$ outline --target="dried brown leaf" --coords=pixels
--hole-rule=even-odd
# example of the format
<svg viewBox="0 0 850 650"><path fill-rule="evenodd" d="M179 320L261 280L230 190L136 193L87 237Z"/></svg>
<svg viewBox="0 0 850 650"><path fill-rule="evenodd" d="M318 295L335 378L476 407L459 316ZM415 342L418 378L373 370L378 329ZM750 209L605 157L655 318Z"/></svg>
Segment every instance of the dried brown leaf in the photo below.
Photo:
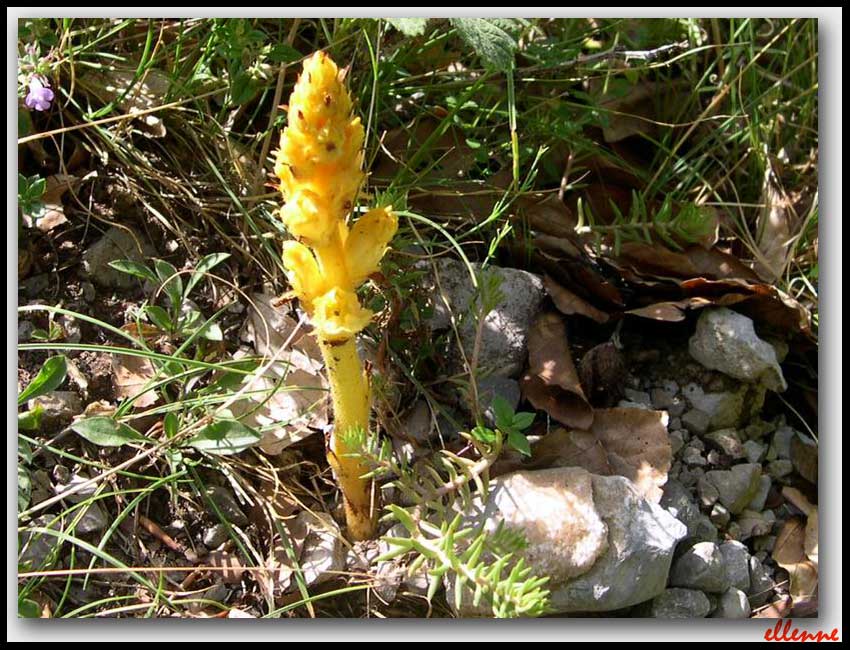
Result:
<svg viewBox="0 0 850 650"><path fill-rule="evenodd" d="M600 77L591 84L591 92L598 95L599 108L606 112L607 118L603 124L603 136L606 142L613 143L634 135L643 135L656 138L665 124L678 120L681 107L686 105L691 90L689 86L681 81L677 83L642 80L630 86L623 93L623 84L628 82L620 77L611 82L606 78Z"/></svg>
<svg viewBox="0 0 850 650"><path fill-rule="evenodd" d="M754 267L759 276L767 282L775 282L782 274L788 263L789 254L795 238L795 233L798 220L788 200L783 195L775 180L772 170L769 166L766 171L762 189L761 206L756 222L757 242L759 252Z"/></svg>
<svg viewBox="0 0 850 650"><path fill-rule="evenodd" d="M544 285L553 302L560 312L566 315L580 314L589 318L599 323L606 323L609 319L608 315L558 283L548 275L544 277Z"/></svg>
<svg viewBox="0 0 850 650"><path fill-rule="evenodd" d="M660 302L628 310L624 313L644 318L661 321L670 322L676 322L684 320L686 311L690 309L698 309L713 304L711 301L700 297L693 297L677 301L668 301Z"/></svg>
<svg viewBox="0 0 850 650"><path fill-rule="evenodd" d="M695 278L681 282L680 286L688 296L699 296L712 300L713 304L724 306L737 304L736 310L748 315L756 322L766 325L775 330L792 334L800 333L806 335L811 335L811 315L807 309L797 301L775 287L760 283L754 283L738 279L710 280L703 278Z"/></svg>
<svg viewBox="0 0 850 650"><path fill-rule="evenodd" d="M221 575L222 579L225 584L237 584L241 582L244 570L238 555L225 551L216 550L210 553L207 557L210 566L221 569L215 573Z"/></svg>
<svg viewBox="0 0 850 650"><path fill-rule="evenodd" d="M80 180L76 176L63 174L54 174L46 178L45 190L40 200L40 206L38 215L32 215L25 213L21 216L26 227L34 227L43 232L49 232L58 226L67 222L62 201L62 196Z"/></svg>
<svg viewBox="0 0 850 650"><path fill-rule="evenodd" d="M140 393L145 386L156 375L156 370L151 361L147 358L125 355L114 355L111 360L112 368L115 379L114 384L116 397L124 399L133 397ZM155 404L160 397L156 390L146 392L132 402L136 408L144 408Z"/></svg>
<svg viewBox="0 0 850 650"><path fill-rule="evenodd" d="M248 426L263 429L263 436L259 446L266 454L277 455L290 445L327 426L329 415L329 395L322 371L323 365L320 349L313 336L293 318L277 307L273 297L265 294L254 294L241 336L242 340L253 343L255 351L264 358L259 368L243 380L240 390L246 395L231 405L231 412ZM250 353L244 349L235 353L234 358L247 357Z"/></svg>
<svg viewBox="0 0 850 650"><path fill-rule="evenodd" d="M626 304L618 288L604 277L596 265L570 239L545 235L537 235L532 242L531 260L534 265L545 270L549 275L563 286L586 299L620 307ZM524 249L515 247L515 252L524 258L528 254Z"/></svg>
<svg viewBox="0 0 850 650"><path fill-rule="evenodd" d="M799 603L807 603L816 597L818 582L818 569L817 564L806 556L806 544L807 528L802 519L798 517L792 517L786 521L777 538L773 553L773 559L780 566L788 571L790 578L790 584L789 591L794 601L795 607ZM814 544L813 551L816 555L816 534L817 526L815 522L814 538L810 539L810 544Z"/></svg>
<svg viewBox="0 0 850 650"><path fill-rule="evenodd" d="M318 363L317 367L321 367L321 351L314 337L310 335L310 328L304 323L300 323L277 305L277 300L273 295L258 293L252 295L245 324L240 336L241 340L252 344L257 354L267 357L272 357L280 350L286 347L297 349Z"/></svg>
<svg viewBox="0 0 850 650"><path fill-rule="evenodd" d="M810 511L807 518L804 541L804 551L809 560L813 562L817 568L818 564L818 554L819 522L818 509L815 505Z"/></svg>
<svg viewBox="0 0 850 650"><path fill-rule="evenodd" d="M800 510L801 510L807 517L814 507L807 497L798 489L790 486L786 486L782 488L782 495L791 503Z"/></svg>
<svg viewBox="0 0 850 650"><path fill-rule="evenodd" d="M691 246L681 252L673 251L661 244L649 244L641 242L624 242L620 249L620 255L613 263L618 266L625 265L641 275L671 279L689 279L696 278L719 279L740 279L757 281L755 274L735 257L717 249L707 250L701 246Z"/></svg>
<svg viewBox="0 0 850 650"><path fill-rule="evenodd" d="M593 473L604 475L619 475L629 478L645 498L654 503L658 503L671 466L672 455L667 428L667 416L665 412L624 408L596 409L592 426L589 431L558 429L547 434L533 448L533 462L535 466L580 466Z"/></svg>
<svg viewBox="0 0 850 650"><path fill-rule="evenodd" d="M588 428L593 420L593 411L583 392L569 348L565 326L560 316L549 311L539 315L530 329L528 342L529 354L529 369L523 378L521 384L524 395L537 408L545 411L558 421L566 425L581 428Z"/></svg>
<svg viewBox="0 0 850 650"><path fill-rule="evenodd" d="M817 484L818 476L818 445L809 439L804 440L798 433L792 437L790 447L791 459L797 472L805 479L811 483Z"/></svg>
<svg viewBox="0 0 850 650"><path fill-rule="evenodd" d="M575 215L555 193L547 193L540 195L524 195L517 199L515 206L517 217L526 224L528 228L541 234L559 238L567 238L575 236L575 229L577 222Z"/></svg>

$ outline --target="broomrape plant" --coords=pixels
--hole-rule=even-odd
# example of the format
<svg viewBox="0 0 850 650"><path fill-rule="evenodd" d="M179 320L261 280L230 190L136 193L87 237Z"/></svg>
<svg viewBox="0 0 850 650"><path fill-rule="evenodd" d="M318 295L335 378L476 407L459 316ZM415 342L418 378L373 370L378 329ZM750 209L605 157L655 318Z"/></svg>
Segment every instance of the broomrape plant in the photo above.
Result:
<svg viewBox="0 0 850 650"><path fill-rule="evenodd" d="M392 484L416 505L410 510L394 505L387 506L388 516L404 524L408 537L386 539L393 548L386 558L413 552L412 572L426 565L431 578L430 599L444 578L453 577L456 603L471 594L475 606L484 598L495 616L535 616L545 612L549 598L544 579L531 575L531 569L517 556L525 541L518 533L500 529L493 533L466 524L454 506L470 504L473 486L486 495L488 470L501 451L503 440L527 453L516 441L531 421L513 413L511 407L497 409L497 431L478 426L466 438L478 457L474 460L444 451L429 465L415 469L403 466L393 456L390 444L369 431L370 398L368 380L355 346L355 336L371 321L372 313L361 305L355 291L377 268L397 228L397 218L389 206L370 210L349 225L347 219L352 212L362 180L364 130L359 117L352 117L352 103L337 65L322 51L308 57L288 103L288 124L282 135L274 169L285 201L279 215L295 240L284 242L283 261L292 288L313 323L326 364L333 403L335 423L326 452L342 491L349 534L356 540L375 536L378 506L370 491L373 479L394 477Z"/></svg>
<svg viewBox="0 0 850 650"><path fill-rule="evenodd" d="M345 441L345 433L355 428L368 429L370 408L369 388L363 365L356 350L355 337L370 321L373 313L361 306L355 291L377 268L397 227L397 218L389 206L370 210L351 225L347 222L365 175L362 170L365 133L359 117L352 117L352 102L337 65L322 51L307 59L289 100L288 123L282 134L275 169L285 203L279 214L290 233L297 239L284 243L283 260L291 286L314 325L326 365L332 396L335 424L328 446L328 460L335 473L343 495L349 533L357 540L374 536L375 520L369 480L362 477L368 470Z"/></svg>

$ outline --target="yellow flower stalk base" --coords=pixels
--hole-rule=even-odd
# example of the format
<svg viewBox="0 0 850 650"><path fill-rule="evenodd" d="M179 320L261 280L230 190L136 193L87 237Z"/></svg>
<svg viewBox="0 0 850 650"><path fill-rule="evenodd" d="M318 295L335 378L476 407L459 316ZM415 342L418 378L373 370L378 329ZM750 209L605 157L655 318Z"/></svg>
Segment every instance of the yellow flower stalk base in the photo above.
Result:
<svg viewBox="0 0 850 650"><path fill-rule="evenodd" d="M355 291L377 268L397 228L397 218L389 207L372 209L349 226L348 219L365 176L362 170L364 131L360 118L352 117L352 103L336 64L322 51L308 58L289 100L288 125L283 132L274 170L286 202L279 214L295 240L284 243L283 260L291 286L311 319L324 356L331 389L334 413L334 431L329 441L328 460L335 473L343 495L349 532L355 540L374 537L377 505L372 498L370 481L361 477L369 470L347 445L348 431L369 429L370 400L368 382L356 349L355 336L371 321L372 313L360 305Z"/></svg>
<svg viewBox="0 0 850 650"><path fill-rule="evenodd" d="M374 535L376 504L372 502L371 481L361 478L370 469L357 458L345 457L353 451L347 448L343 437L337 433L357 429L368 430L370 409L368 385L362 363L357 352L355 341L351 338L341 343L320 342L330 381L335 423L328 450L328 460L337 478L344 500L345 512L349 533L354 540L368 539Z"/></svg>

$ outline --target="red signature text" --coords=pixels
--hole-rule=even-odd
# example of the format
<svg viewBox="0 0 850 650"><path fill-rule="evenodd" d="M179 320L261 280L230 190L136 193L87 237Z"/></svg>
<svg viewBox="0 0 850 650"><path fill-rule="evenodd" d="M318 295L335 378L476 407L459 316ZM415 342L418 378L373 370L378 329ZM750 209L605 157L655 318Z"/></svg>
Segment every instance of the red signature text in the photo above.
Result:
<svg viewBox="0 0 850 650"><path fill-rule="evenodd" d="M769 628L764 635L765 641L805 642L812 641L818 642L827 641L839 641L838 633L838 629L834 628L831 633L828 634L822 631L811 633L807 631L798 629L792 626L792 620L786 620L784 624L780 619L773 628Z"/></svg>

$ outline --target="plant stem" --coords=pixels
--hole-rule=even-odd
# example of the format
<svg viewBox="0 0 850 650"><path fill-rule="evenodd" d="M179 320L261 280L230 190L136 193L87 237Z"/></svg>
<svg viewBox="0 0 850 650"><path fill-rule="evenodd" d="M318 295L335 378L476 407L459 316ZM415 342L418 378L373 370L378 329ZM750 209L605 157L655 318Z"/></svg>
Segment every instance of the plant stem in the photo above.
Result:
<svg viewBox="0 0 850 650"><path fill-rule="evenodd" d="M369 390L363 366L353 337L343 342L332 342L320 340L320 346L325 360L332 397L335 423L327 451L327 458L335 473L343 495L347 525L352 538L356 540L368 539L374 536L376 522L375 513L377 509L372 501L371 480L362 478L371 469L351 445L352 436L345 434L358 429L368 432L370 407Z"/></svg>

